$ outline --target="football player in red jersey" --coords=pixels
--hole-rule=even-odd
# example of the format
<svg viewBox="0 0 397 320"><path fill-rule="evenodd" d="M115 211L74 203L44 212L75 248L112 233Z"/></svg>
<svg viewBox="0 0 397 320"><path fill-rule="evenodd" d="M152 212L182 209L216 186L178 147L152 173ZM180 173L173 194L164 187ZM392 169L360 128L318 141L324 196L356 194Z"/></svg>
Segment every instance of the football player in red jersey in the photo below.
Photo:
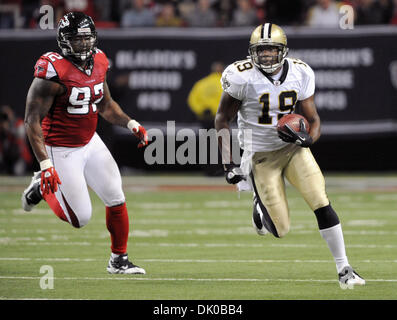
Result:
<svg viewBox="0 0 397 320"><path fill-rule="evenodd" d="M34 206L44 199L57 216L77 228L81 228L90 221L92 208L87 185L91 187L104 203L106 207L106 223L111 239L111 254L107 268L108 273L144 274L145 270L128 261L127 248L129 228L129 220L118 166L107 148L96 132L98 114L111 123L128 128L140 141L138 147L146 146L148 142L146 130L137 121L130 118L112 98L106 80L106 75L109 65L106 55L97 48L97 36L94 23L90 17L80 12L69 12L58 23L57 40L62 53L49 52L41 56L35 65L34 78L27 95L25 118L26 131L34 153L40 165L41 171L35 173L31 183L22 195L22 206L25 211L31 211Z"/></svg>

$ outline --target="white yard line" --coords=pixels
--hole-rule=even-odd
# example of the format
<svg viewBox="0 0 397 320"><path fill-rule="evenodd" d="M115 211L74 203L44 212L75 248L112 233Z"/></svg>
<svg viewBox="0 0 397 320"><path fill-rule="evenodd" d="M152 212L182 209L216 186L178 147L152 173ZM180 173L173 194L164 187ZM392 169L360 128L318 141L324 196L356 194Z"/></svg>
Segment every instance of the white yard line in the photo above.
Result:
<svg viewBox="0 0 397 320"><path fill-rule="evenodd" d="M109 233L106 231L92 231L88 234L82 232L76 236L72 235L68 232L64 230L58 230L52 229L47 231L43 230L27 229L14 229L10 230L0 229L0 235L4 235L0 238L0 242L11 241L39 241L68 240L71 238L94 239L105 239L109 238ZM221 228L211 229L201 228L197 228L186 230L145 229L135 229L130 233L130 237L166 237L174 235L233 235L237 234L242 235L255 235L254 229L250 226L240 226L242 227ZM397 231L366 230L361 229L359 230L344 230L344 235L356 235L360 236L364 235L369 236L383 236L388 235L392 236L397 235ZM316 234L320 233L317 229L309 228L305 222L299 222L299 224L294 224L291 228L290 233L302 235L311 234ZM36 236L22 237L25 233L38 235Z"/></svg>
<svg viewBox="0 0 397 320"><path fill-rule="evenodd" d="M0 296L0 300L41 300L39 301L46 300L52 300L50 301L56 300L54 301L63 300L80 300L93 300L91 299L84 299L66 298L23 298L17 297L19 298L8 297L4 297Z"/></svg>
<svg viewBox="0 0 397 320"><path fill-rule="evenodd" d="M298 259L232 259L139 259L140 261L145 262L175 263L329 263L333 260L316 260L304 259L306 260ZM46 257L38 258L16 257L0 257L0 261L35 261L70 262L84 262L103 261L103 259L83 258L67 258L69 257L59 258ZM397 263L397 259L393 260L372 260L366 259L364 260L355 260L355 263Z"/></svg>
<svg viewBox="0 0 397 320"><path fill-rule="evenodd" d="M178 243L156 242L134 242L132 246L147 247L147 246L154 247L204 247L219 247L224 248L228 247L237 248L263 248L272 247L295 248L323 248L324 246L323 242L319 239L319 244L314 245L312 244L286 244L264 243ZM13 245L40 246L108 246L110 242L99 242L101 241L90 242L86 241L82 242L58 242L50 240L42 241L12 241L12 239L4 239L0 242L0 246L4 245L8 246ZM345 248L362 248L371 249L375 248L386 249L393 249L397 248L397 244L374 245L376 244L348 244Z"/></svg>
<svg viewBox="0 0 397 320"><path fill-rule="evenodd" d="M102 277L53 277L54 280L84 280L100 281L107 280L116 281L114 280L123 281L184 281L207 282L336 282L338 281L335 279L270 279L266 278L262 279L248 278L159 278L137 277L133 275L124 276L120 277L116 276ZM0 279L21 280L40 280L42 277L22 276L0 276ZM397 279L366 279L366 281L371 282L397 282Z"/></svg>

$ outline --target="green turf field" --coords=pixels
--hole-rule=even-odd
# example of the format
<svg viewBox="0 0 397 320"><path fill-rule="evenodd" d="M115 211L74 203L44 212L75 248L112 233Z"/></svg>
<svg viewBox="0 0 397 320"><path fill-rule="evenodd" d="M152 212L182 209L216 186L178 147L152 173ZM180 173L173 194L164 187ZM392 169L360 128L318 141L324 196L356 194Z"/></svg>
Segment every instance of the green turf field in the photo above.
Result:
<svg viewBox="0 0 397 320"><path fill-rule="evenodd" d="M367 281L367 285L350 290L341 290L338 285L335 265L325 242L319 234L315 217L306 204L292 188L287 188L291 218L291 231L285 238L277 239L272 236L259 237L251 226L251 195L247 193L238 194L226 186L222 178L182 177L123 177L130 218L129 256L134 263L146 269L147 275L109 275L106 271L110 243L105 224L105 210L97 196L92 193L93 217L89 224L81 229L76 229L57 219L43 201L32 213L24 213L20 207L20 193L31 178L0 178L0 299L84 299L189 300L278 300L301 299L305 300L374 299L397 299L397 176L340 176L326 176L329 197L342 222L349 262ZM44 276L49 275L47 265L53 272L53 283Z"/></svg>

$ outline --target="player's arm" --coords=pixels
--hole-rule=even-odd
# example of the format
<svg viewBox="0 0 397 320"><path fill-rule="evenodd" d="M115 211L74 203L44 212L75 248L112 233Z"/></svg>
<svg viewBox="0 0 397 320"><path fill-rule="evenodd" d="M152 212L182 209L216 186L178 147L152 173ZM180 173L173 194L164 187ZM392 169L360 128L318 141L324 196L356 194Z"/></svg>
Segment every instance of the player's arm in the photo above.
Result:
<svg viewBox="0 0 397 320"><path fill-rule="evenodd" d="M111 96L109 88L107 83L105 80L104 85L104 89L103 98L97 106L100 114L104 119L113 124L128 128L129 128L134 135L140 140L138 147L142 147L148 144L148 140L147 133L144 127L136 121L132 119L122 110L120 106Z"/></svg>
<svg viewBox="0 0 397 320"><path fill-rule="evenodd" d="M215 118L215 129L217 130L218 138L218 145L221 152L222 158L222 162L224 165L226 179L228 183L235 184L244 179L245 179L239 170L238 171L239 167L233 163L231 150L230 143L230 123L236 116L241 105L241 101L233 97L227 93L223 91L221 98L219 106Z"/></svg>
<svg viewBox="0 0 397 320"><path fill-rule="evenodd" d="M29 89L26 102L25 119L24 118L26 132L36 158L40 162L49 158L48 157L45 147L43 135L41 127L41 123L43 119L47 114L53 103L55 96L58 95L63 88L57 83L51 81L38 78L35 77Z"/></svg>
<svg viewBox="0 0 397 320"><path fill-rule="evenodd" d="M41 127L41 123L43 119L49 111L53 103L56 96L63 93L64 88L59 84L55 82L39 78L34 78L27 95L25 115L24 121L27 135L33 151L42 171L41 188L43 192L49 193L50 189L53 192L57 191L57 184L60 183L58 176L47 153L45 146L44 139Z"/></svg>
<svg viewBox="0 0 397 320"><path fill-rule="evenodd" d="M321 133L321 128L320 118L317 112L317 111L314 100L314 95L313 95L308 98L300 101L301 105L301 113L307 120L309 124L310 128L309 134L311 137L313 141L313 143L317 141L320 137Z"/></svg>

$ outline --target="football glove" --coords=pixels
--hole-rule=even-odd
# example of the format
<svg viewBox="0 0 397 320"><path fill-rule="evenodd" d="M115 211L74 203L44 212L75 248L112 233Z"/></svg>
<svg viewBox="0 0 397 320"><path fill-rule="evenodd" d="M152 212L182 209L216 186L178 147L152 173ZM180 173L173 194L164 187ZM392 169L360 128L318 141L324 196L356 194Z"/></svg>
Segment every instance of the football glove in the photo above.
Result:
<svg viewBox="0 0 397 320"><path fill-rule="evenodd" d="M130 120L127 125L127 126L131 131L140 141L139 145L138 143L138 148L141 148L147 145L148 143L148 136L146 131L144 127L136 121L134 120Z"/></svg>
<svg viewBox="0 0 397 320"><path fill-rule="evenodd" d="M232 163L233 164L230 164L224 165L225 175L226 181L230 184L236 184L241 181L246 179L240 167Z"/></svg>
<svg viewBox="0 0 397 320"><path fill-rule="evenodd" d="M62 184L55 169L52 164L51 159L47 159L40 162L41 174L40 191L41 189L42 194L44 194L55 193L58 189L58 184Z"/></svg>
<svg viewBox="0 0 397 320"><path fill-rule="evenodd" d="M313 140L312 138L307 131L306 128L303 118L302 120L301 118L299 122L300 126L300 131L298 131L298 132L293 129L287 124L285 124L285 128L286 128L288 132L282 131L278 131L278 135L280 139L286 142L290 143L294 143L302 147L308 147L312 145L313 144Z"/></svg>

